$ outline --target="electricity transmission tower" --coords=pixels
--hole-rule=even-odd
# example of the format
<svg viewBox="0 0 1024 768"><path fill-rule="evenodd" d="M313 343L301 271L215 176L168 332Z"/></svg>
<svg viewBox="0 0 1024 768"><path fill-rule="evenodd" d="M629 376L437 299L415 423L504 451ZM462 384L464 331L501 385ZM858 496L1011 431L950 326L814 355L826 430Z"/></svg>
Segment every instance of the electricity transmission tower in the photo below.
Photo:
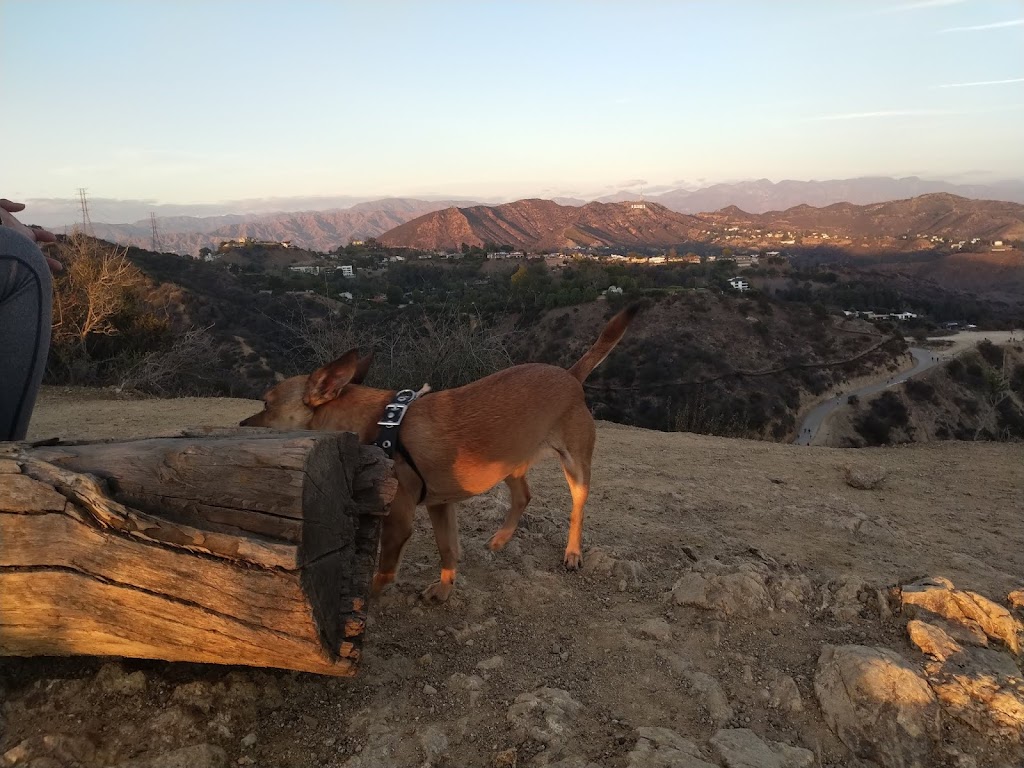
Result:
<svg viewBox="0 0 1024 768"><path fill-rule="evenodd" d="M152 236L152 243L151 250L154 252L161 252L161 244L155 212L151 212L150 217Z"/></svg>
<svg viewBox="0 0 1024 768"><path fill-rule="evenodd" d="M81 209L82 225L83 233L91 235L93 234L92 222L89 214L87 196L87 190L84 188L78 188L79 197Z"/></svg>

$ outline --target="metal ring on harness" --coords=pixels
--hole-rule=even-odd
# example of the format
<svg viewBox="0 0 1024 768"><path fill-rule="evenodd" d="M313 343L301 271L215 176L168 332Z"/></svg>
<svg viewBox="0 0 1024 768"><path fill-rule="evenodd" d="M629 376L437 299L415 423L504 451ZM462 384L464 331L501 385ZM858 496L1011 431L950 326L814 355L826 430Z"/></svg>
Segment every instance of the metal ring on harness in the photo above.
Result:
<svg viewBox="0 0 1024 768"><path fill-rule="evenodd" d="M426 481L406 448L401 444L399 436L399 428L411 403L420 396L420 392L409 389L399 390L385 409L383 416L377 423L380 429L374 444L381 448L389 458L393 459L396 450L421 480L421 491L417 504L422 503L427 494L427 486ZM430 391L427 386L421 392Z"/></svg>

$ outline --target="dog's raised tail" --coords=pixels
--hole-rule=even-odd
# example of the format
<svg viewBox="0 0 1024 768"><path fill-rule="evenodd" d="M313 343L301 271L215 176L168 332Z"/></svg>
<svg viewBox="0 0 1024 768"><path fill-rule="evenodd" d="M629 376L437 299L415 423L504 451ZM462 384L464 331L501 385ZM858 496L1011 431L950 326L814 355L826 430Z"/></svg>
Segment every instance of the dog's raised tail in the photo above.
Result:
<svg viewBox="0 0 1024 768"><path fill-rule="evenodd" d="M634 303L618 313L608 322L595 344L570 368L569 372L582 383L590 374L607 356L619 342L633 319L639 311L640 307L639 303Z"/></svg>

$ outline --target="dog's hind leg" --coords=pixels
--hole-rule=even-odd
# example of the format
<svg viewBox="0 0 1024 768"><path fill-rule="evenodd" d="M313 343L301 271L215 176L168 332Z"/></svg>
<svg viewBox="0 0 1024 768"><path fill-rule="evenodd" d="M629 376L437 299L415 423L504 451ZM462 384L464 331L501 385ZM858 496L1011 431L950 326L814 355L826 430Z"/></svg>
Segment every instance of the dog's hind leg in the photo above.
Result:
<svg viewBox="0 0 1024 768"><path fill-rule="evenodd" d="M582 565L582 542L584 515L584 508L588 497L591 474L591 463L596 434L595 426L591 417L585 406L570 413L562 425L562 444L557 449L572 498L573 504L571 513L567 545L564 556L564 566L570 570L579 569Z"/></svg>
<svg viewBox="0 0 1024 768"><path fill-rule="evenodd" d="M423 599L429 602L441 603L447 600L454 586L458 561L460 555L456 510L454 504L440 504L427 506L430 516L441 561L441 570L440 579L425 589L422 594Z"/></svg>
<svg viewBox="0 0 1024 768"><path fill-rule="evenodd" d="M403 549L412 534L416 503L401 486L392 501L389 514L383 518L381 537L380 553L377 572L374 576L371 595L380 595L381 590L395 580Z"/></svg>
<svg viewBox="0 0 1024 768"><path fill-rule="evenodd" d="M525 476L527 467L519 467L504 480L510 492L510 506L503 525L492 537L486 546L493 551L499 551L504 547L515 533L521 516L531 499L530 489Z"/></svg>

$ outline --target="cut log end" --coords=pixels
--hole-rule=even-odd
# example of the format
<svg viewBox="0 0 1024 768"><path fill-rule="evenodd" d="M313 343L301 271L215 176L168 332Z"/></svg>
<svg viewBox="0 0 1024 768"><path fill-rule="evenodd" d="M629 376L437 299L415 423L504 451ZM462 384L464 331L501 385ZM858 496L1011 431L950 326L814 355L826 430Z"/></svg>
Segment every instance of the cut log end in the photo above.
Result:
<svg viewBox="0 0 1024 768"><path fill-rule="evenodd" d="M352 675L357 670L382 516L386 514L395 490L390 464L379 450L361 445L352 433L259 433L243 430L209 435L30 448L22 444L0 444L0 623L0 655L43 655L96 654L285 668L335 675Z"/></svg>

